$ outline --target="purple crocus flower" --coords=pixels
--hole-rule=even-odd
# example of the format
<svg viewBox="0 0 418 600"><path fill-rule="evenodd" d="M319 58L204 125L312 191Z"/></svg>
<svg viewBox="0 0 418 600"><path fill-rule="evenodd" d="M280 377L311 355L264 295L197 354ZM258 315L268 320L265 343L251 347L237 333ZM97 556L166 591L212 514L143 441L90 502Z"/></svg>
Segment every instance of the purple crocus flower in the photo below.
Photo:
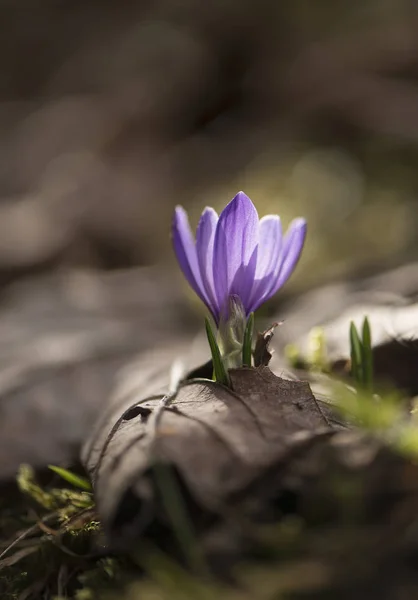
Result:
<svg viewBox="0 0 418 600"><path fill-rule="evenodd" d="M208 207L203 211L197 229L195 241L191 231L186 211L182 207L176 206L172 230L173 244L177 259L186 278L196 293L206 305L215 319L217 325L228 310L230 298L234 296L239 298L247 316L274 295L288 279L295 268L302 250L306 234L306 221L301 218L295 219L283 237L280 217L276 215L269 215L259 219L257 211L249 197L241 190L218 216L214 209Z"/></svg>

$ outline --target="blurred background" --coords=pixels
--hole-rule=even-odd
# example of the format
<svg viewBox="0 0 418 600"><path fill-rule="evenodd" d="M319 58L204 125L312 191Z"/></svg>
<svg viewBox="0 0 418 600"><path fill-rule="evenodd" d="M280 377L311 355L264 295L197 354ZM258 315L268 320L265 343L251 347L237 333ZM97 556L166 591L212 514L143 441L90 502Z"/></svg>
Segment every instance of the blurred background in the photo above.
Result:
<svg viewBox="0 0 418 600"><path fill-rule="evenodd" d="M168 230L173 208L179 202L190 210L192 226L207 203L221 209L240 188L251 197L261 213L280 212L285 223L302 214L308 218L310 229L306 253L290 286L303 287L364 268L381 269L417 257L418 192L418 6L415 0L375 0L346 2L342 0L216 0L207 4L190 0L99 1L29 0L0 0L0 282L3 287L27 274L72 267L110 270L173 261Z"/></svg>

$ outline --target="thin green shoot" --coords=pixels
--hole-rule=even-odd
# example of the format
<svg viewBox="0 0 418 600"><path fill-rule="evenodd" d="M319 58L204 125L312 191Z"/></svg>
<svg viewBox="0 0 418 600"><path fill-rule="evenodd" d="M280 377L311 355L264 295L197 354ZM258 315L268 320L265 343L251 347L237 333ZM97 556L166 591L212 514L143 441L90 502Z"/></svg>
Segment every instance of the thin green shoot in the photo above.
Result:
<svg viewBox="0 0 418 600"><path fill-rule="evenodd" d="M373 357L371 331L369 320L365 316L363 323L361 333L361 338L353 321L350 324L350 333L349 331L350 343L351 374L355 382L361 387L370 391L373 391Z"/></svg>
<svg viewBox="0 0 418 600"><path fill-rule="evenodd" d="M52 465L49 465L48 468L57 474L63 479L74 486L79 488L85 491L92 492L92 487L89 480L86 478L79 476L72 472L64 468Z"/></svg>
<svg viewBox="0 0 418 600"><path fill-rule="evenodd" d="M212 357L213 366L214 380L224 385L229 387L230 383L229 378L222 359L221 353L211 326L209 319L206 316L205 321L205 325L207 337L211 351Z"/></svg>
<svg viewBox="0 0 418 600"><path fill-rule="evenodd" d="M254 313L252 312L249 316L247 322L244 334L243 342L242 355L242 360L243 366L252 367L252 345L254 326Z"/></svg>

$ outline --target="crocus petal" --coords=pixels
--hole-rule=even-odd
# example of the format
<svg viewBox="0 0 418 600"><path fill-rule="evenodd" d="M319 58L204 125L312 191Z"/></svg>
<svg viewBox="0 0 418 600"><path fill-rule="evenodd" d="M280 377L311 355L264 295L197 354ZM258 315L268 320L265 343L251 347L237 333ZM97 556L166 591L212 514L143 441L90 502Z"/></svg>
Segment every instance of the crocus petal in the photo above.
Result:
<svg viewBox="0 0 418 600"><path fill-rule="evenodd" d="M277 292L290 276L298 261L303 247L306 234L306 223L304 219L295 219L283 239L280 218L276 215L268 215L259 221L256 209L250 199L243 192L239 192L225 208L219 218L213 209L207 207L200 218L195 241L190 229L187 214L180 206L176 208L172 229L173 245L180 267L193 289L211 311L218 327L224 318L228 321L231 316L230 299L235 298L239 301L246 315L255 310Z"/></svg>
<svg viewBox="0 0 418 600"><path fill-rule="evenodd" d="M178 206L175 210L172 228L172 237L174 250L181 268L187 280L198 296L210 307L208 299L200 275L196 249L195 242L190 227L187 214L182 207Z"/></svg>
<svg viewBox="0 0 418 600"><path fill-rule="evenodd" d="M280 263L274 275L272 288L267 292L263 302L272 297L284 284L293 272L300 257L305 241L307 229L307 224L304 219L299 218L292 221L284 238L282 255Z"/></svg>
<svg viewBox="0 0 418 600"><path fill-rule="evenodd" d="M203 212L199 222L196 234L196 249L199 269L202 283L211 307L211 311L214 316L217 321L219 317L217 306L213 275L213 252L216 227L218 222L218 216L216 212L213 208L207 207Z"/></svg>
<svg viewBox="0 0 418 600"><path fill-rule="evenodd" d="M243 192L239 192L221 213L216 230L214 244L213 275L218 305L221 311L231 294L239 296L246 307L253 285L256 265L258 238L258 214L252 202Z"/></svg>
<svg viewBox="0 0 418 600"><path fill-rule="evenodd" d="M262 302L265 292L269 290L273 283L274 272L276 267L279 262L283 241L281 221L279 215L267 215L260 220L259 229L259 239L257 264L254 283L247 311L248 313L252 312L258 308Z"/></svg>
<svg viewBox="0 0 418 600"><path fill-rule="evenodd" d="M231 285L228 297L234 296L239 297L243 305L244 305L246 314L249 314L248 309L250 299L255 281L254 278L257 264L258 252L258 245L256 245L247 265L244 264L239 268Z"/></svg>

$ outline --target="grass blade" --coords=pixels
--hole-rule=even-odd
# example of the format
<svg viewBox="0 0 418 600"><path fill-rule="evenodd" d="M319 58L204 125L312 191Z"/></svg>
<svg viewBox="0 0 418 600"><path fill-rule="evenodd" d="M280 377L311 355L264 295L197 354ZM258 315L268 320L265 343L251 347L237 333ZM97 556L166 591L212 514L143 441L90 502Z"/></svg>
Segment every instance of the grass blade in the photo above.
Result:
<svg viewBox="0 0 418 600"><path fill-rule="evenodd" d="M206 333L211 351L213 364L214 376L215 381L219 382L226 386L229 386L229 378L224 366L219 348L209 320L206 316L205 323Z"/></svg>
<svg viewBox="0 0 418 600"><path fill-rule="evenodd" d="M242 355L242 362L244 366L252 367L252 343L254 327L254 313L252 312L249 316L247 322L244 334L243 342Z"/></svg>
<svg viewBox="0 0 418 600"><path fill-rule="evenodd" d="M182 551L190 566L196 574L204 575L208 572L201 546L198 542L193 527L191 519L189 516L186 503L182 495L179 483L173 468L162 463L154 463L154 469L155 479L160 491L160 498L167 515L171 523L172 530Z"/></svg>
<svg viewBox="0 0 418 600"><path fill-rule="evenodd" d="M63 479L74 486L87 491L92 492L92 487L88 479L77 475L63 468L49 464L48 468L57 474Z"/></svg>
<svg viewBox="0 0 418 600"><path fill-rule="evenodd" d="M356 327L352 320L350 323L350 344L351 366L351 374L354 379L357 383L362 383L363 379L362 374L362 344L359 337Z"/></svg>
<svg viewBox="0 0 418 600"><path fill-rule="evenodd" d="M363 323L362 338L362 346L361 350L362 356L362 367L363 383L365 388L371 391L373 387L373 355L372 348L371 331L369 321L366 316Z"/></svg>

